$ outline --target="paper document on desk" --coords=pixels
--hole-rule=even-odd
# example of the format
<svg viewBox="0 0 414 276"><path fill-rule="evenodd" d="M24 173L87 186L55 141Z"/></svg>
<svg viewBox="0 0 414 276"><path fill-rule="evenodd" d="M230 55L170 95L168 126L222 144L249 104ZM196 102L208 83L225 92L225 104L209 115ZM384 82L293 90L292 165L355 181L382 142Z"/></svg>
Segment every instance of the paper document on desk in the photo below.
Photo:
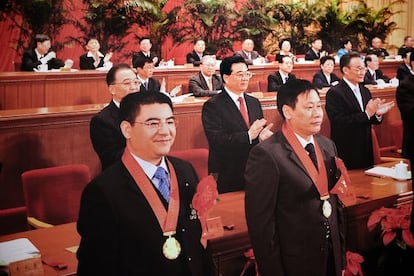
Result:
<svg viewBox="0 0 414 276"><path fill-rule="evenodd" d="M29 239L25 238L17 239L5 242L0 242L0 265L6 266L13 262L24 260L40 256L40 251L31 243Z"/></svg>
<svg viewBox="0 0 414 276"><path fill-rule="evenodd" d="M374 167L365 171L365 174L373 176L382 177L390 177L396 179L395 173L395 169L393 168L377 166L378 167ZM411 171L407 172L407 177L400 180L407 180L411 178Z"/></svg>

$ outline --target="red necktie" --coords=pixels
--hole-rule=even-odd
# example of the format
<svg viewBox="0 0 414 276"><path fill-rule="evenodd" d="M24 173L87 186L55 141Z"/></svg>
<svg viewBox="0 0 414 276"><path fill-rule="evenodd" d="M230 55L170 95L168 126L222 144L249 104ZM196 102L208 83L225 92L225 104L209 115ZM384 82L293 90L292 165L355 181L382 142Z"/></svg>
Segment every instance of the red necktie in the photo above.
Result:
<svg viewBox="0 0 414 276"><path fill-rule="evenodd" d="M240 111L245 122L248 127L250 127L249 119L246 106L244 100L244 98L243 97L239 97L238 99L240 106Z"/></svg>

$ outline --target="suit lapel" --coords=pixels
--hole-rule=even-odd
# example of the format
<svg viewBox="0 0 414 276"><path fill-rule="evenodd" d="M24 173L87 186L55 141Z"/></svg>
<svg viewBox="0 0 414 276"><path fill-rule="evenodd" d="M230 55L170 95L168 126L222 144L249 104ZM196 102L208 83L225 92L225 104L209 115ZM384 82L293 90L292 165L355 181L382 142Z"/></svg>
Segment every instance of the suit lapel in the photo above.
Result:
<svg viewBox="0 0 414 276"><path fill-rule="evenodd" d="M244 120L240 112L240 111L230 96L227 91L223 94L225 105L227 106L227 110L231 113L232 113L232 117L236 119L238 124L239 124L242 129L248 129Z"/></svg>
<svg viewBox="0 0 414 276"><path fill-rule="evenodd" d="M203 73L199 73L199 76L201 84L203 89L208 90L209 90L208 85L203 75L201 74Z"/></svg>
<svg viewBox="0 0 414 276"><path fill-rule="evenodd" d="M344 86L345 90L344 96L347 100L350 105L351 108L355 110L361 111L360 105L354 93L351 88L347 85L345 81L342 80L342 85ZM360 86L360 91L362 96L362 91ZM364 101L363 102L364 104Z"/></svg>

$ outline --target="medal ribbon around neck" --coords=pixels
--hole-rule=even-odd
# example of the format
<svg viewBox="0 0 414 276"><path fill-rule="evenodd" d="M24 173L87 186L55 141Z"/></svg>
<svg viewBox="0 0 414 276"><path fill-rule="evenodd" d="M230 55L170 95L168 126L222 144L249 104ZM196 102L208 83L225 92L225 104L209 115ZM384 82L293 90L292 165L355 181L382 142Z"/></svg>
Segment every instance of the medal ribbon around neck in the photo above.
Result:
<svg viewBox="0 0 414 276"><path fill-rule="evenodd" d="M150 205L156 217L163 232L164 236L170 236L175 234L177 225L179 210L179 197L178 184L174 168L169 160L167 159L167 163L171 176L170 186L171 184L170 197L168 205L168 212L165 208L160 198L154 188L154 186L150 181L145 173L133 157L130 151L126 148L122 157L122 161L135 181L138 187L142 192Z"/></svg>
<svg viewBox="0 0 414 276"><path fill-rule="evenodd" d="M285 122L282 126L282 131L283 135L287 138L288 142L291 146L299 158L305 169L312 180L318 191L320 195L320 200L326 200L329 198L328 187L328 183L326 169L323 156L320 148L315 138L314 141L317 160L321 160L318 163L318 171L306 151L302 146L292 130Z"/></svg>

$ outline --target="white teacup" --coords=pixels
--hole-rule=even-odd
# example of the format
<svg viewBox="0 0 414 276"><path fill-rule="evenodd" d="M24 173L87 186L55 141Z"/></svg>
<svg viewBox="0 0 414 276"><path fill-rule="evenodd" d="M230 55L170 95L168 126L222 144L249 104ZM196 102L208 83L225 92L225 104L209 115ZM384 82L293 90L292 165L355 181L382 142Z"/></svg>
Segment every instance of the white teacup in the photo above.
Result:
<svg viewBox="0 0 414 276"><path fill-rule="evenodd" d="M37 71L44 72L48 71L48 64L40 64L41 65L38 65L37 69L39 70Z"/></svg>
<svg viewBox="0 0 414 276"><path fill-rule="evenodd" d="M400 179L406 179L408 176L408 164L403 163L403 161L400 161L400 163L396 164L394 168L395 178Z"/></svg>

